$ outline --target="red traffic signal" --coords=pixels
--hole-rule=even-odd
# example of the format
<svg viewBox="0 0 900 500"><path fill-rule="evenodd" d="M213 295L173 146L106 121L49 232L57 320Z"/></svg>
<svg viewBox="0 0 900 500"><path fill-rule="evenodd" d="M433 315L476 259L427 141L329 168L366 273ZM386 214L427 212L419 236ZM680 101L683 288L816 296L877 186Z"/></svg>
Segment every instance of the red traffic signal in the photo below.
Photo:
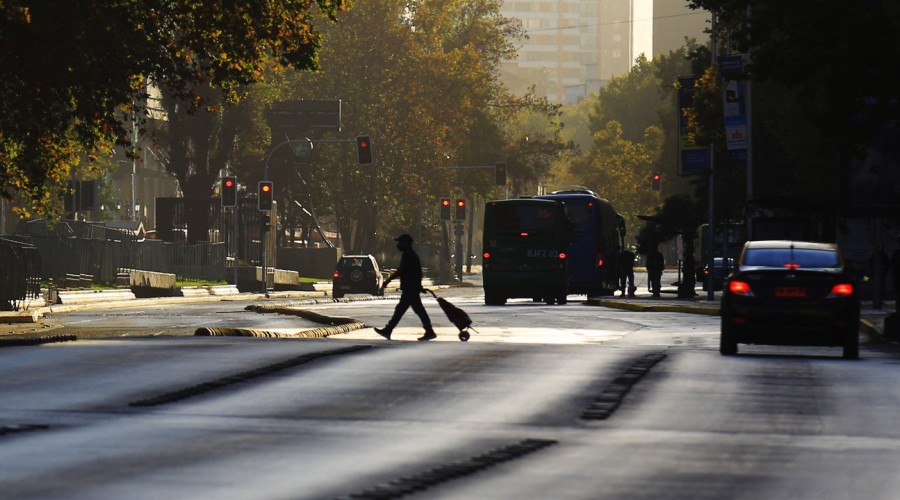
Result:
<svg viewBox="0 0 900 500"><path fill-rule="evenodd" d="M506 163L495 163L495 184L499 186L505 186L507 177Z"/></svg>
<svg viewBox="0 0 900 500"><path fill-rule="evenodd" d="M261 211L269 211L273 209L274 201L274 187L272 181L260 181L258 184L258 209Z"/></svg>
<svg viewBox="0 0 900 500"><path fill-rule="evenodd" d="M466 201L463 199L457 199L455 207L455 218L458 220L464 220L466 216Z"/></svg>
<svg viewBox="0 0 900 500"><path fill-rule="evenodd" d="M440 220L451 220L451 202L450 198L442 197L440 200Z"/></svg>
<svg viewBox="0 0 900 500"><path fill-rule="evenodd" d="M656 173L654 173L651 177L651 187L653 191L660 191L661 189L661 178L660 174Z"/></svg>
<svg viewBox="0 0 900 500"><path fill-rule="evenodd" d="M237 181L236 177L230 176L222 178L221 190L221 198L222 206L227 207L234 207L237 203Z"/></svg>
<svg viewBox="0 0 900 500"><path fill-rule="evenodd" d="M373 163L373 155L372 148L369 136L366 135L362 136L357 136L356 139L358 163L362 165L368 165Z"/></svg>

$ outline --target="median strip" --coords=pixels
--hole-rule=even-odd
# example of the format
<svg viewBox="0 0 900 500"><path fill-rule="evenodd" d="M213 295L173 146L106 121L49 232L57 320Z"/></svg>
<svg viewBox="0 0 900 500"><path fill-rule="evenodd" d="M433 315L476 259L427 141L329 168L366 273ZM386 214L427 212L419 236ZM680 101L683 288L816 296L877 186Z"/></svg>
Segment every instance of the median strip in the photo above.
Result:
<svg viewBox="0 0 900 500"><path fill-rule="evenodd" d="M326 357L352 353L371 348L371 346L361 345L310 353L299 356L251 370L184 388L152 397L135 401L128 403L132 407L140 407L157 406L178 401L260 377L270 375L276 372L291 368Z"/></svg>

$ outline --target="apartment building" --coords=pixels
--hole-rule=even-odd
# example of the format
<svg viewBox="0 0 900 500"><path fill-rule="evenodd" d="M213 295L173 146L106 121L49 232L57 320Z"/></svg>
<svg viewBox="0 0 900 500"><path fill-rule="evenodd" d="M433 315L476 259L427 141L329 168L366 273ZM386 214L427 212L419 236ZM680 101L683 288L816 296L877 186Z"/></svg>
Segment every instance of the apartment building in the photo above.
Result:
<svg viewBox="0 0 900 500"><path fill-rule="evenodd" d="M682 45L685 36L702 39L708 14L687 9L684 0L505 0L502 7L503 16L519 18L530 38L522 41L517 59L504 62L501 69L502 79L513 92L521 93L534 85L538 94L558 103L575 103L589 93L598 91L611 77L627 73L640 54L653 55L676 49Z"/></svg>

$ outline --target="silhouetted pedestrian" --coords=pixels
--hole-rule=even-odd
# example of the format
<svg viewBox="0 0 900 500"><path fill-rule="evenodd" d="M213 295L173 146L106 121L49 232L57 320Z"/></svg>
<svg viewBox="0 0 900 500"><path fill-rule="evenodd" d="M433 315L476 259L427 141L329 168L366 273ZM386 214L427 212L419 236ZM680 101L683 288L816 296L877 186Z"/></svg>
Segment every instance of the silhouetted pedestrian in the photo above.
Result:
<svg viewBox="0 0 900 500"><path fill-rule="evenodd" d="M661 279L664 268L664 258L662 254L658 249L656 245L654 245L652 250L647 255L647 260L646 264L651 293L653 297L660 297L661 285Z"/></svg>
<svg viewBox="0 0 900 500"><path fill-rule="evenodd" d="M634 297L636 289L634 283L634 266L635 254L626 248L620 252L618 265L619 273L619 289L622 296L626 296L626 289L628 296Z"/></svg>
<svg viewBox="0 0 900 500"><path fill-rule="evenodd" d="M890 261L891 276L895 297L895 310L900 313L900 246L891 254ZM897 244L900 245L900 235L897 235Z"/></svg>
<svg viewBox="0 0 900 500"><path fill-rule="evenodd" d="M412 248L413 238L408 234L403 234L396 238L398 250L402 252L400 263L398 267L384 282L382 287L386 287L391 280L400 277L400 284L401 296L394 313L384 328L375 328L375 332L387 339L391 338L392 331L396 327L407 310L411 307L420 319L425 330L425 334L417 340L426 341L436 338L430 319L421 301L420 294L424 291L422 285L422 268L419 256Z"/></svg>

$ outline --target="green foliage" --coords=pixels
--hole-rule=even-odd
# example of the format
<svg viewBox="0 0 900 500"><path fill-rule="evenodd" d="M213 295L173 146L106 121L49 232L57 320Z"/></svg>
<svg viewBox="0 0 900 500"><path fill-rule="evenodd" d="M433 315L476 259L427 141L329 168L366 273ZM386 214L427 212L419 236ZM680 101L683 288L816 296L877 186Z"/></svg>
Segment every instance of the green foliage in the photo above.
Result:
<svg viewBox="0 0 900 500"><path fill-rule="evenodd" d="M229 102L238 100L237 88L260 80L266 67L288 66L300 69L315 69L321 40L312 23L316 14L332 19L348 3L340 0L287 0L280 2L240 2L217 0L142 1L130 0L41 1L6 0L0 4L0 61L4 74L0 94L0 195L11 200L15 194L23 201L15 206L20 215L57 215L61 208L61 195L72 167L109 153L115 145L130 147L131 137L123 122L134 113L140 115L148 81L183 99L191 111L207 106L199 89L210 88L222 93Z"/></svg>
<svg viewBox="0 0 900 500"><path fill-rule="evenodd" d="M412 3L402 0L370 0L363 9L355 9L340 16L338 25L324 27L319 72L285 74L279 94L292 99L342 99L343 127L341 134L308 132L311 139L349 139L364 133L371 137L375 159L374 166L357 166L352 145L320 141L309 164L299 165L288 152L273 160L272 177L283 176L281 185L300 200L310 199L318 213L334 215L347 252L375 252L385 241L402 232L422 233L419 244L439 242L437 227L437 201L440 196L486 196L494 190L492 170L454 170L453 165L489 165L505 160L507 138L502 123L518 103L506 94L497 77L498 62L513 50L512 41L522 34L519 22L500 16L498 0L434 0ZM287 211L290 198L281 204Z"/></svg>
<svg viewBox="0 0 900 500"><path fill-rule="evenodd" d="M691 73L690 55L697 50L696 44L688 39L683 49L655 57L653 62L641 56L628 74L615 78L592 100L589 118L591 140L583 154L571 153L554 171L554 183L564 185L583 185L596 191L609 200L624 217L631 234L643 224L636 216L652 213L661 202L663 194L688 190L686 183L677 178L677 154L675 85L678 77ZM653 192L649 186L652 173L660 173L663 178L663 192Z"/></svg>
<svg viewBox="0 0 900 500"><path fill-rule="evenodd" d="M896 62L900 56L900 44L893 43L900 28L900 3L882 1L868 2L863 6L851 2L829 1L731 0L691 0L690 5L715 12L718 18L720 51L726 32L733 45L730 49L751 55L749 75L753 83L754 198L791 198L796 206L823 207L818 215L837 215L838 204L821 202L836 199L842 161L854 155L861 155L871 138L884 126L900 119L899 92L896 83ZM708 132L721 129L718 121L721 98L715 82L708 80L700 90L710 98L696 102L694 117L697 131L705 140L718 139ZM731 175L740 169L725 163L722 179L717 172L717 189L725 198L716 201L732 215L741 213L735 203L736 183L743 183L742 175ZM724 158L721 142L717 140L717 158Z"/></svg>

